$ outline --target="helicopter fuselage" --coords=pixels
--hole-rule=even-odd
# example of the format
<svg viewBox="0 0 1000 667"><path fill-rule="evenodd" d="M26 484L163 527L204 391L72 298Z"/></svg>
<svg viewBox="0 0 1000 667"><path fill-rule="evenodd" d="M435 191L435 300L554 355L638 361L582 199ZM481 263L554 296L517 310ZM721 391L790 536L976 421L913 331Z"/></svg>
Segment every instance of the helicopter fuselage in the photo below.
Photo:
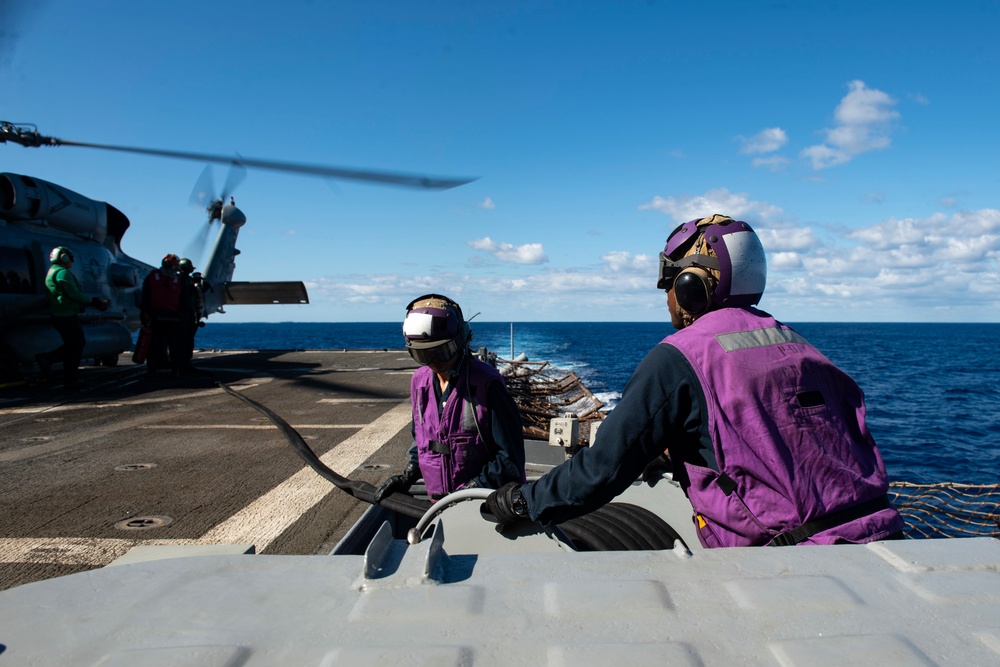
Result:
<svg viewBox="0 0 1000 667"><path fill-rule="evenodd" d="M76 258L72 269L86 295L107 298L112 306L103 313L88 307L80 316L86 339L84 357L110 364L115 363L119 354L132 348L132 333L140 326L138 305L144 278L153 267L125 254L118 245L130 222L122 213L109 204L92 200L65 188L36 178L3 172L0 176L0 271L3 275L0 287L0 351L6 363L32 363L36 354L57 348L62 342L51 323L45 280L51 249L60 245L70 248Z"/></svg>

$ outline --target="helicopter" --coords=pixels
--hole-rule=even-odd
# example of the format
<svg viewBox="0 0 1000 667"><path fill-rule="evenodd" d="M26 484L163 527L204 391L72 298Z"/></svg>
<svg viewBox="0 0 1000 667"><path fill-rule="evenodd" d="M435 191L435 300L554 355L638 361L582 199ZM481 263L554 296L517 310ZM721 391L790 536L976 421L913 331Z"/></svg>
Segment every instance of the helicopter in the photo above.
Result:
<svg viewBox="0 0 1000 667"><path fill-rule="evenodd" d="M126 215L110 203L96 201L62 186L35 177L0 172L0 363L5 374L19 375L19 368L33 363L36 354L57 348L62 341L50 321L48 299L44 283L52 248L63 245L72 249L76 260L72 268L85 294L109 300L107 311L85 310L80 316L86 340L83 356L102 365L117 366L119 355L133 348L133 333L141 327L139 306L143 282L155 265L131 257L122 250L122 240L131 223ZM0 121L0 143L14 143L28 148L71 146L231 165L230 175L221 193L215 194L208 166L196 185L191 202L205 206L209 219L201 233L206 241L214 230L215 236L202 278L205 284L205 314L222 313L227 305L308 304L308 295L302 281L254 282L233 281L237 237L247 218L237 207L232 192L247 167L421 189L444 190L475 181L471 178L436 178L415 174L355 169L199 153L69 141L40 134L34 125Z"/></svg>

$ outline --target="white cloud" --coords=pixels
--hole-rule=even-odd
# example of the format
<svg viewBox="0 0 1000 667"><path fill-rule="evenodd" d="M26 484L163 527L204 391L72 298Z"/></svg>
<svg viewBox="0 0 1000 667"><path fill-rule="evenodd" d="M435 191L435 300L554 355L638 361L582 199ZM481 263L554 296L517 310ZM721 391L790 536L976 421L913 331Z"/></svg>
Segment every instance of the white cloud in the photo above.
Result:
<svg viewBox="0 0 1000 667"><path fill-rule="evenodd" d="M792 251L772 252L768 258L768 265L773 270L794 270L802 267L802 261L799 253Z"/></svg>
<svg viewBox="0 0 1000 667"><path fill-rule="evenodd" d="M827 140L822 144L811 146L802 151L802 156L811 160L814 169L820 170L846 163L858 155L874 150L886 149L891 143L890 135L894 123L899 117L899 113L892 108L896 103L889 95L876 89L868 88L863 81L855 80L848 83L849 91L834 111L835 127L824 130Z"/></svg>
<svg viewBox="0 0 1000 667"><path fill-rule="evenodd" d="M780 128L776 127L766 129L749 138L740 136L736 138L742 143L741 154L756 155L774 152L778 150L788 143L788 139L787 134Z"/></svg>
<svg viewBox="0 0 1000 667"><path fill-rule="evenodd" d="M501 262L507 263L532 265L546 263L548 259L543 249L542 244L534 243L517 246L507 243L495 243L489 236L467 242L469 246L487 253Z"/></svg>
<svg viewBox="0 0 1000 667"><path fill-rule="evenodd" d="M761 242L767 253L794 252L806 251L819 245L819 240L811 228L787 225L755 228Z"/></svg>
<svg viewBox="0 0 1000 667"><path fill-rule="evenodd" d="M633 255L625 251L613 251L606 254L601 258L606 264L609 269L614 272L623 272L632 271L643 273L647 272L651 274L658 270L658 258L643 254Z"/></svg>
<svg viewBox="0 0 1000 667"><path fill-rule="evenodd" d="M763 167L773 172L777 172L783 169L789 164L789 160L787 158L780 156L771 156L764 158L756 158L752 160L751 165L755 168Z"/></svg>
<svg viewBox="0 0 1000 667"><path fill-rule="evenodd" d="M775 253L768 247L769 271L768 294L779 304L791 308L797 303L807 303L817 319L822 319L825 312L856 313L851 317L883 318L887 312L908 313L912 322L915 312L957 313L963 319L974 319L1000 305L1000 286L997 281L1000 258L1000 209L984 209L950 214L935 214L924 218L888 219L873 225L845 232L824 242L817 237L815 246L798 253L800 266L785 252ZM768 239L769 230L765 230L761 237ZM785 232L777 232L774 237L781 238Z"/></svg>
<svg viewBox="0 0 1000 667"><path fill-rule="evenodd" d="M496 206L491 197L486 197L478 206L484 209L493 210L497 207Z"/></svg>
<svg viewBox="0 0 1000 667"><path fill-rule="evenodd" d="M750 200L745 193L731 193L725 188L717 188L709 191L702 195L664 198L657 196L647 203L639 205L639 210L657 210L669 215L678 223L707 216L716 213L721 213L737 219L775 220L783 213L780 207Z"/></svg>
<svg viewBox="0 0 1000 667"><path fill-rule="evenodd" d="M761 307L786 321L972 320L990 317L1000 305L1000 210L995 208L915 218L890 218L856 229L817 224L799 226L777 218L772 222L752 222L765 245L768 263L768 283ZM598 257L583 258L580 267L525 266L509 258L528 259L541 253L538 243L516 247L486 238L468 244L506 262L488 261L461 274L442 267L439 274L432 268L420 275L403 271L393 274L333 276L309 283L310 298L316 303L350 303L356 310L396 314L415 295L430 292L445 293L492 319L524 317L523 304L531 303L531 319L573 321L607 320L667 321L663 293L655 289L656 257L623 249L606 251ZM743 197L743 207L768 210L768 205ZM706 193L704 200L719 201L718 194ZM671 206L684 210L681 202L675 200ZM675 215L697 217L688 210Z"/></svg>

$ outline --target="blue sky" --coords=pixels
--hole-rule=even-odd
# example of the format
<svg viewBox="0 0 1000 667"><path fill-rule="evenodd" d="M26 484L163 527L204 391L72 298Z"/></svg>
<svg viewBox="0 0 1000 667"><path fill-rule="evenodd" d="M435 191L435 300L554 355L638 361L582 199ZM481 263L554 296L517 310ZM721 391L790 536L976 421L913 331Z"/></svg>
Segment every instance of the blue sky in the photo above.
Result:
<svg viewBox="0 0 1000 667"><path fill-rule="evenodd" d="M36 124L42 133L66 139L479 179L445 192L406 190L252 169L234 196L249 220L240 237L237 280L305 280L312 302L309 306L233 307L220 321L389 321L401 319L406 302L427 291L447 293L485 321L668 321L664 294L656 289L656 258L669 231L685 220L718 212L749 221L761 235L769 262L768 287L760 306L784 321L1000 321L1000 132L996 128L1000 85L1000 2L966 2L534 1L138 2L2 1L0 13L0 119ZM153 263L167 251L182 253L203 224L204 214L187 203L203 164L67 147L34 149L0 145L0 169L40 177L120 208L133 221L122 247L129 254Z"/></svg>

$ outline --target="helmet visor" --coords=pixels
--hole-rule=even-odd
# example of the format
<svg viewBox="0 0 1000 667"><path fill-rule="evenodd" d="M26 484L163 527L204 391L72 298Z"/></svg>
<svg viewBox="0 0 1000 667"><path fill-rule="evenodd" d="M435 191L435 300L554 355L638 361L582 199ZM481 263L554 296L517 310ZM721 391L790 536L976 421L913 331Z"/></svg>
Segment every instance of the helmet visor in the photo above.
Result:
<svg viewBox="0 0 1000 667"><path fill-rule="evenodd" d="M677 261L671 260L664 251L659 254L660 259L657 289L670 290L678 274L686 268L696 266L718 270L719 263L717 258L699 254L686 256Z"/></svg>
<svg viewBox="0 0 1000 667"><path fill-rule="evenodd" d="M421 365L440 364L452 361L460 351L462 343L460 338L454 338L434 347L428 348L418 348L408 345L407 350L412 358Z"/></svg>
<svg viewBox="0 0 1000 667"><path fill-rule="evenodd" d="M671 261L663 251L659 255L660 262L659 267L658 281L656 287L659 289L669 290L672 286L674 280L683 267L679 266L677 262Z"/></svg>

